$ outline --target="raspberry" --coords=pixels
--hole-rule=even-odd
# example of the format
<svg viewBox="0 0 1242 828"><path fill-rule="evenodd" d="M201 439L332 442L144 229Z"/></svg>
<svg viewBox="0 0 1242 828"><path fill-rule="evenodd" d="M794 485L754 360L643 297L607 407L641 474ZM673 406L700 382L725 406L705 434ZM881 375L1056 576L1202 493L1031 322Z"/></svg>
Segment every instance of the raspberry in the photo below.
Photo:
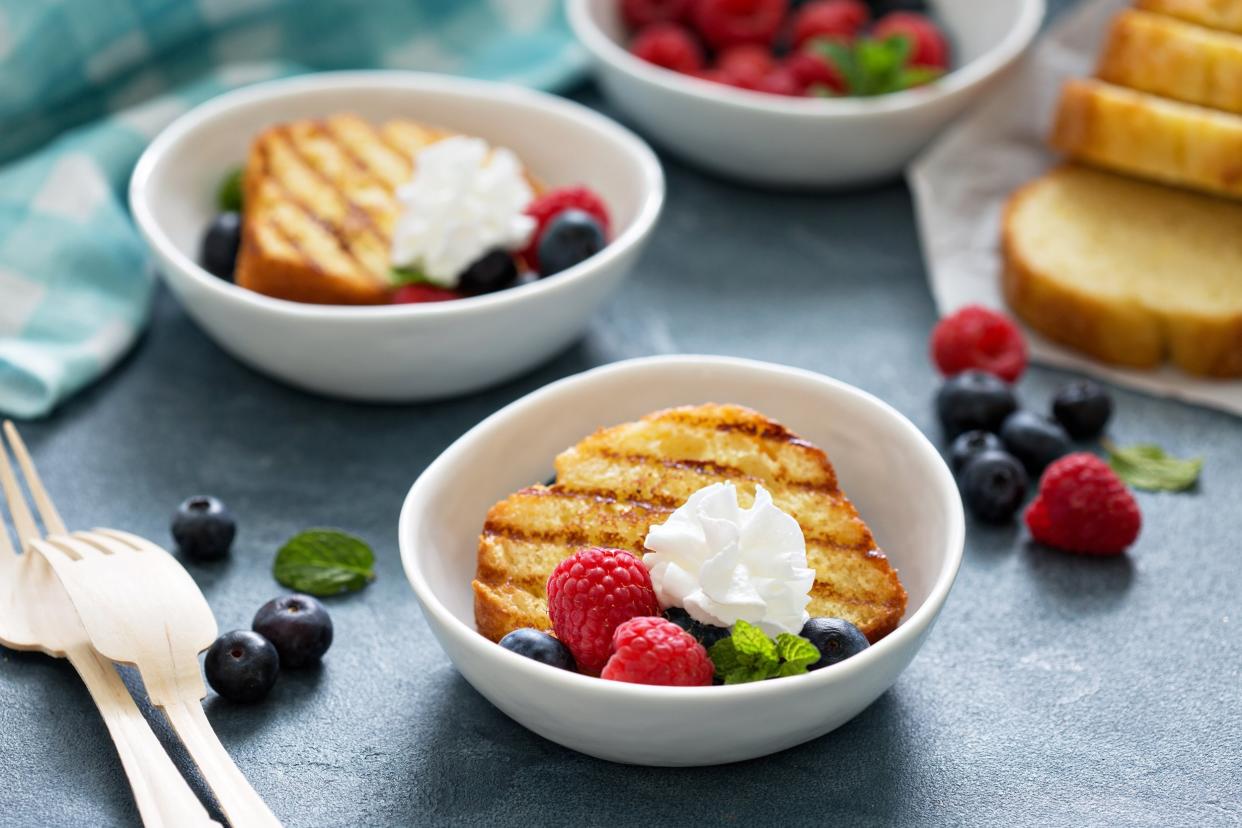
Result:
<svg viewBox="0 0 1242 828"><path fill-rule="evenodd" d="M949 69L949 48L946 38L939 28L927 16L914 12L894 12L885 16L877 23L872 32L873 37L881 39L897 35L905 35L912 41L909 65L945 70Z"/></svg>
<svg viewBox="0 0 1242 828"><path fill-rule="evenodd" d="M941 320L935 327L931 336L931 351L933 360L943 375L952 376L971 369L983 370L1011 383L1019 378L1027 365L1027 348L1022 332L1010 318L1003 314L978 305L969 305Z"/></svg>
<svg viewBox="0 0 1242 828"><path fill-rule="evenodd" d="M686 18L693 0L622 0L620 7L622 17L627 26L634 31L656 23L681 22Z"/></svg>
<svg viewBox="0 0 1242 828"><path fill-rule="evenodd" d="M788 0L696 0L691 14L693 23L705 41L713 48L719 50L732 46L747 43L771 45L778 35L788 8Z"/></svg>
<svg viewBox="0 0 1242 828"><path fill-rule="evenodd" d="M802 94L810 94L819 86L835 93L845 93L846 84L843 76L835 64L825 57L811 51L804 50L790 55L785 62L785 67L791 74Z"/></svg>
<svg viewBox="0 0 1242 828"><path fill-rule="evenodd" d="M1033 538L1044 545L1067 551L1095 555L1113 555L1121 553L1137 539L1141 526L1141 514L1136 501L1124 484L1104 461L1090 453L1080 452L1065 456L1049 465L1042 477L1038 494L1025 513L1025 520Z"/></svg>
<svg viewBox="0 0 1242 828"><path fill-rule="evenodd" d="M630 51L636 56L655 65L678 72L690 73L702 68L704 61L702 50L692 33L683 26L673 23L660 23L645 28L634 37L630 44Z"/></svg>
<svg viewBox="0 0 1242 828"><path fill-rule="evenodd" d="M547 582L548 610L556 636L569 648L582 672L597 675L610 656L614 631L631 618L658 614L660 610L648 572L640 560L628 552L616 549L589 548L578 551L557 566Z"/></svg>
<svg viewBox="0 0 1242 828"><path fill-rule="evenodd" d="M848 41L854 40L869 20L870 16L867 6L859 0L816 0L803 6L794 16L792 28L793 47L798 48L813 38L828 37Z"/></svg>
<svg viewBox="0 0 1242 828"><path fill-rule="evenodd" d="M716 68L726 77L733 78L742 83L758 85L765 76L775 68L776 62L768 48L754 44L743 44L723 50L716 61Z"/></svg>
<svg viewBox="0 0 1242 828"><path fill-rule="evenodd" d="M569 186L552 190L535 199L527 206L525 213L536 219L536 227L527 246L519 254L536 271L540 270L537 254L538 245L545 229L552 220L563 211L569 209L576 209L584 211L598 220L606 238L608 238L610 221L607 207L597 194L588 188L581 186Z"/></svg>
<svg viewBox="0 0 1242 828"><path fill-rule="evenodd" d="M623 623L615 631L612 641L614 653L603 668L602 678L631 683L672 686L702 686L711 685L715 670L704 647L691 635L675 624L661 617L637 617Z"/></svg>
<svg viewBox="0 0 1242 828"><path fill-rule="evenodd" d="M393 294L391 300L392 304L422 303L439 302L463 298L462 294L452 290L428 284L410 284L399 287Z"/></svg>
<svg viewBox="0 0 1242 828"><path fill-rule="evenodd" d="M755 88L759 91L780 95L791 96L802 96L802 89L792 72L784 67L777 67L761 78Z"/></svg>

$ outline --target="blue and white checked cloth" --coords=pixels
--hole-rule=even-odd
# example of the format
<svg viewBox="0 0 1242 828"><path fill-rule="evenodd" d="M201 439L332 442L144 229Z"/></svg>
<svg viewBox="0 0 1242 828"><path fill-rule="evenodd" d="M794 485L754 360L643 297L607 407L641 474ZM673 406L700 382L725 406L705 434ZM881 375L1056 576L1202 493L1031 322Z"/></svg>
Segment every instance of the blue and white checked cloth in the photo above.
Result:
<svg viewBox="0 0 1242 828"><path fill-rule="evenodd" d="M39 417L110 368L137 338L146 322L153 286L150 264L126 210L125 191L131 169L144 147L161 128L195 104L240 85L305 71L376 67L433 70L554 88L569 84L583 65L582 55L568 31L559 0L145 0L0 0L0 412L17 417Z"/></svg>

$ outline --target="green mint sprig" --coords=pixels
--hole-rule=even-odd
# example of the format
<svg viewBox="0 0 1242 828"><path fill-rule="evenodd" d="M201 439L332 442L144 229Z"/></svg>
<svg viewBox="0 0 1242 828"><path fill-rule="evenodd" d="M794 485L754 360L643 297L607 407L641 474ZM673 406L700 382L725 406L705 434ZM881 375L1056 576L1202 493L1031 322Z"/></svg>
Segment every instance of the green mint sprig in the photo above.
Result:
<svg viewBox="0 0 1242 828"><path fill-rule="evenodd" d="M1102 444L1108 454L1109 465L1126 483L1137 488L1154 491L1182 491L1191 487L1197 482L1204 462L1202 458L1181 459L1167 454L1158 444L1142 443L1121 448L1111 441L1105 439Z"/></svg>
<svg viewBox="0 0 1242 828"><path fill-rule="evenodd" d="M944 75L943 71L935 68L907 65L914 45L907 35L897 34L884 39L860 38L850 43L828 38L821 38L812 42L811 47L840 71L849 94L857 96L876 96L900 91L927 84Z"/></svg>
<svg viewBox="0 0 1242 828"><path fill-rule="evenodd" d="M709 653L718 674L726 684L738 684L806 673L808 667L820 659L820 652L809 640L787 633L780 633L774 641L754 625L739 619L734 625L730 636L713 645Z"/></svg>
<svg viewBox="0 0 1242 828"><path fill-rule="evenodd" d="M431 284L431 282L422 272L415 268L405 267L392 267L389 274L391 284L395 287L399 287L412 284Z"/></svg>
<svg viewBox="0 0 1242 828"><path fill-rule="evenodd" d="M217 191L217 204L220 211L225 212L241 212L243 208L243 171L242 167L236 167L229 172L221 182Z"/></svg>
<svg viewBox="0 0 1242 828"><path fill-rule="evenodd" d="M296 591L322 597L360 590L374 579L374 554L371 548L359 538L334 529L316 528L301 532L289 539L278 551L273 566L273 575L280 584Z"/></svg>

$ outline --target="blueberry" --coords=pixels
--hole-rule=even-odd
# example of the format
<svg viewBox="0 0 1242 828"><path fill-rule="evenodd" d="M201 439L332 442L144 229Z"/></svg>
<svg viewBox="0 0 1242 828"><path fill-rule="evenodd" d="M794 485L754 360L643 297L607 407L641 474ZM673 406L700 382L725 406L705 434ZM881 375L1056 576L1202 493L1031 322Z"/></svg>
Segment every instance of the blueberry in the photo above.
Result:
<svg viewBox="0 0 1242 828"><path fill-rule="evenodd" d="M233 279L235 263L241 240L241 221L240 214L236 212L223 212L214 217L203 236L200 253L200 260L203 267L217 277L231 281Z"/></svg>
<svg viewBox="0 0 1242 828"><path fill-rule="evenodd" d="M552 220L543 232L538 244L537 253L542 276L548 276L567 269L587 259L604 248L606 241L602 227L596 219L584 211L569 209L561 212Z"/></svg>
<svg viewBox="0 0 1242 828"><path fill-rule="evenodd" d="M868 640L858 628L849 621L838 618L814 617L807 621L800 633L802 637L811 641L821 653L821 659L807 668L813 671L842 661L866 649L869 645Z"/></svg>
<svg viewBox="0 0 1242 828"><path fill-rule="evenodd" d="M200 495L189 498L180 504L171 524L172 535L181 552L192 560L203 561L218 560L227 556L236 533L236 524L231 514L222 502L211 496Z"/></svg>
<svg viewBox="0 0 1242 828"><path fill-rule="evenodd" d="M508 633L499 642L500 646L518 654L553 667L576 672L577 668L572 655L566 646L550 634L531 628L521 628Z"/></svg>
<svg viewBox="0 0 1242 828"><path fill-rule="evenodd" d="M694 637L706 648L710 649L715 643L731 635L731 630L727 628L700 622L692 618L684 608L678 607L670 607L663 614L666 619L679 626Z"/></svg>
<svg viewBox="0 0 1242 828"><path fill-rule="evenodd" d="M271 642L279 654L281 667L295 669L317 663L329 648L333 640L333 624L327 611L319 601L307 595L296 594L275 598L262 606L255 616L252 625L253 630Z"/></svg>
<svg viewBox="0 0 1242 828"><path fill-rule="evenodd" d="M204 664L207 681L219 695L231 701L248 703L259 701L268 695L278 676L280 660L276 649L270 641L255 632L240 630L221 635L208 650Z"/></svg>
<svg viewBox="0 0 1242 828"><path fill-rule="evenodd" d="M978 455L967 463L961 474L960 485L965 505L978 520L988 523L1004 523L1012 519L1024 500L1029 482L1028 475L1020 462L1006 451L988 450Z"/></svg>
<svg viewBox="0 0 1242 828"><path fill-rule="evenodd" d="M967 463L982 452L989 450L1003 450L1003 443L997 436L989 432L974 430L959 435L952 443L949 450L949 459L952 470L955 475L960 474Z"/></svg>
<svg viewBox="0 0 1242 828"><path fill-rule="evenodd" d="M1052 420L1027 411L1017 411L1009 416L1001 426L1000 436L1007 450L1022 462L1031 476L1038 476L1048 464L1069 452L1071 448L1069 436L1061 426Z"/></svg>
<svg viewBox="0 0 1242 828"><path fill-rule="evenodd" d="M980 371L967 371L948 378L939 389L936 400L937 411L947 436L952 439L967 431L974 430L996 432L1009 414L1018 408L1016 398L1010 386L994 375Z"/></svg>
<svg viewBox="0 0 1242 828"><path fill-rule="evenodd" d="M1073 439L1083 440L1098 437L1104 430L1112 414L1113 404L1110 396L1102 386L1089 380L1079 380L1068 384L1059 389L1053 398L1052 413Z"/></svg>
<svg viewBox="0 0 1242 828"><path fill-rule="evenodd" d="M473 295L491 293L513 285L518 277L518 269L513 256L503 250L493 250L472 263L460 276L458 286L461 291Z"/></svg>

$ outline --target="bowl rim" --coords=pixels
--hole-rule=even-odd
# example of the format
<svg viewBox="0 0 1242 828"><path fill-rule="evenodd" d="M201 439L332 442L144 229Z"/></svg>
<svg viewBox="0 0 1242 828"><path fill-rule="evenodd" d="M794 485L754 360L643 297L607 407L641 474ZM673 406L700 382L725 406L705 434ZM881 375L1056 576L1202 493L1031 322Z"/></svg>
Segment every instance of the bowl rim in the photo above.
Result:
<svg viewBox="0 0 1242 828"><path fill-rule="evenodd" d="M398 525L398 544L403 567L423 611L467 647L536 682L560 683L566 691L596 692L610 698L638 698L663 701L683 700L701 703L714 699L764 698L818 685L837 684L891 653L915 645L937 617L954 582L964 555L965 517L955 480L937 449L909 419L876 396L834 378L808 370L780 364L735 357L704 355L670 355L630 359L608 364L554 381L512 402L481 421L446 448L418 477L404 499ZM641 371L652 366L674 366L689 369L711 366L727 370L738 369L779 375L823 386L872 406L879 415L888 417L911 438L911 446L932 459L940 480L939 493L949 517L945 541L946 554L926 599L894 630L862 652L831 667L777 681L702 687L669 687L608 681L542 664L499 647L452 614L436 596L417 563L414 543L421 520L419 503L480 433L499 427L505 421L585 381L628 372Z"/></svg>
<svg viewBox="0 0 1242 828"><path fill-rule="evenodd" d="M868 98L804 98L783 96L731 87L661 68L635 57L611 38L597 25L589 7L593 0L567 0L568 18L576 36L596 58L625 73L674 93L715 102L742 112L764 112L797 118L858 117L911 110L975 86L998 72L1024 51L1038 32L1046 12L1046 0L1015 0L1020 6L1018 19L1005 37L974 59L925 86Z"/></svg>
<svg viewBox="0 0 1242 828"><path fill-rule="evenodd" d="M256 83L214 96L192 108L171 122L153 139L136 163L128 188L129 205L141 234L159 258L169 262L198 286L224 300L242 303L263 311L312 320L352 321L480 314L506 303L533 301L600 274L649 235L662 209L667 187L662 168L653 150L636 134L607 117L579 103L515 84L404 70L351 70L307 74ZM173 243L157 216L150 197L151 178L168 152L189 134L241 106L344 89L420 91L456 95L481 102L503 99L571 121L575 121L606 135L637 163L640 174L640 202L633 220L601 252L564 271L536 281L481 296L466 297L449 302L390 305L322 305L298 302L262 295L211 274Z"/></svg>

